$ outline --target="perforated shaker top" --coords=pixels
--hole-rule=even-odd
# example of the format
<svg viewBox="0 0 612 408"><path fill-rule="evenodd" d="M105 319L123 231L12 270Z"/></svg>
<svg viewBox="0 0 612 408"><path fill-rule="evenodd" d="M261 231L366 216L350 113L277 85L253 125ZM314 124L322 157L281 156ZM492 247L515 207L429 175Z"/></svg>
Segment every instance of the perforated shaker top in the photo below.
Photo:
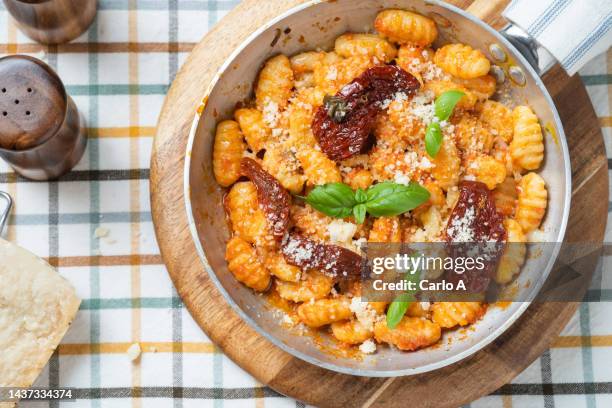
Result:
<svg viewBox="0 0 612 408"><path fill-rule="evenodd" d="M0 148L14 150L24 150L33 148L43 143L55 134L61 126L66 115L67 99L63 84L55 72L43 62L31 57L18 55L0 58Z"/></svg>

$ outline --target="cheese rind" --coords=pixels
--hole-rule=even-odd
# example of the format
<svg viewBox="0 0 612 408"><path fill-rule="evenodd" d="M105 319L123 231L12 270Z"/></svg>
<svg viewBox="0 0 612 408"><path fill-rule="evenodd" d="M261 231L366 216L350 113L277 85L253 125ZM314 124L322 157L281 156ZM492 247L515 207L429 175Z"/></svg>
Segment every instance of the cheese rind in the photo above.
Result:
<svg viewBox="0 0 612 408"><path fill-rule="evenodd" d="M0 239L0 387L30 387L40 373L66 333L79 308L80 300L76 295L74 288L48 264L33 254L17 246Z"/></svg>

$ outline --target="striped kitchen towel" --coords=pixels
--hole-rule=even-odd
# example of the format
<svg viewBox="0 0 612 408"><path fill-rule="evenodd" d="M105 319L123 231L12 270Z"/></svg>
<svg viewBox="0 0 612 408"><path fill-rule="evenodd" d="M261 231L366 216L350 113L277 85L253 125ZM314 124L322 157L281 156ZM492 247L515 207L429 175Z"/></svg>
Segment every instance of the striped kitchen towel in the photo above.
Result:
<svg viewBox="0 0 612 408"><path fill-rule="evenodd" d="M522 29L526 32L557 59L569 75L573 75L587 62L608 49L612 44L612 0L513 0L509 7L502 13L504 17Z"/></svg>

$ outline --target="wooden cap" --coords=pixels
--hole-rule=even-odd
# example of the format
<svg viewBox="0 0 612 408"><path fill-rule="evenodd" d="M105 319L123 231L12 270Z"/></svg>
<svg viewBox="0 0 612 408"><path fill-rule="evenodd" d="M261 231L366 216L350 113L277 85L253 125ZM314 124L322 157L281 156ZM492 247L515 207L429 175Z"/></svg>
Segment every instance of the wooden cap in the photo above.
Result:
<svg viewBox="0 0 612 408"><path fill-rule="evenodd" d="M67 106L67 96L62 82L54 71L44 62L28 56L17 55L0 58L0 148L12 150L26 150L42 144L58 132L65 118Z"/></svg>

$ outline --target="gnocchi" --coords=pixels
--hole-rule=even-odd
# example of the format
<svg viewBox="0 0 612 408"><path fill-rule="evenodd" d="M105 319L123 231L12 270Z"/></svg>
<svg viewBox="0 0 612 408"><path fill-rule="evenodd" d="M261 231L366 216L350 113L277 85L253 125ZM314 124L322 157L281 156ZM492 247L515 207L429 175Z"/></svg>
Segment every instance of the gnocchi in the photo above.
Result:
<svg viewBox="0 0 612 408"><path fill-rule="evenodd" d="M376 30L394 42L401 43L411 43L423 46L428 46L436 40L438 33L436 25L433 20L413 12L402 10L384 10L377 15L374 24Z"/></svg>
<svg viewBox="0 0 612 408"><path fill-rule="evenodd" d="M463 79L473 79L487 75L490 69L490 62L481 51L474 49L468 45L462 44L448 44L435 51L434 58L434 63L451 75Z"/></svg>
<svg viewBox="0 0 612 408"><path fill-rule="evenodd" d="M349 319L352 315L348 300L341 298L333 298L331 299L322 299L311 302L307 302L300 305L297 310L298 316L303 323L310 327L319 327L344 320Z"/></svg>
<svg viewBox="0 0 612 408"><path fill-rule="evenodd" d="M257 106L260 111L264 111L267 105L272 105L279 110L283 110L288 105L294 83L294 76L290 61L285 55L280 54L268 60L265 64L260 73L255 92Z"/></svg>
<svg viewBox="0 0 612 408"><path fill-rule="evenodd" d="M397 54L397 49L391 44L379 36L372 34L344 34L337 38L335 44L335 52L340 56L346 58L356 56L364 56L378 59L379 61L388 62L395 58Z"/></svg>
<svg viewBox="0 0 612 408"><path fill-rule="evenodd" d="M535 170L539 168L544 156L544 150L542 130L535 114L528 106L518 106L512 111L513 129L513 138L510 147L510 154L514 162L519 169L530 170Z"/></svg>
<svg viewBox="0 0 612 408"><path fill-rule="evenodd" d="M536 173L529 173L521 178L518 187L518 201L515 219L522 228L524 233L528 234L539 227L545 213L547 205L547 191L544 179Z"/></svg>
<svg viewBox="0 0 612 408"><path fill-rule="evenodd" d="M508 244L490 278L502 286L514 281L525 263L527 235L539 228L546 213L548 194L545 180L535 172L544 160L543 132L534 111L527 105L509 107L490 72L490 62L482 52L466 44L452 43L438 47L438 26L431 18L409 11L392 9L379 12L374 22L375 33L347 33L337 37L331 50L305 50L293 56L276 55L264 62L253 88L254 96L234 111L232 120L221 120L217 125L213 150L213 172L219 185L229 189L223 201L231 234L225 253L228 269L236 280L257 292L266 292L280 302L292 320L303 329L326 332L345 347L358 347L364 354L375 344L389 345L405 351L415 351L438 343L445 332L474 324L488 312L484 297L446 302L414 301L389 327L385 315L391 310L389 301L366 298L367 292L358 278L330 272L328 264L302 262L284 252L286 243L298 236L296 255L308 259L320 257L319 248L333 251L333 265L345 255L359 253L362 243L442 242L455 240L449 232L466 184L473 183L486 195L505 239ZM417 207L398 215L358 213L357 203L365 205L367 199L356 195L350 211L324 214L308 196L316 187L342 182L352 190L365 190L384 181L404 186L417 183L430 194ZM406 84L376 100L374 114L366 117L362 110L369 102L367 93L351 105L345 97L358 89L367 73L370 81L383 81L380 73L393 71ZM361 119L365 130L346 128L348 136L335 134L341 149L353 135L363 137L363 143L346 147L351 155L331 155L317 123L324 123L333 130L352 114ZM449 116L439 118L435 100L452 89L464 92ZM436 121L441 135L439 151L432 153L426 141ZM266 185L255 179L262 173L240 171L243 162L262 169ZM428 279L444 278L447 269L440 267L427 270ZM270 211L279 205L283 204L282 218L270 218ZM437 257L444 250L427 250ZM260 195L266 188L274 193Z"/></svg>
<svg viewBox="0 0 612 408"><path fill-rule="evenodd" d="M496 272L495 281L500 284L506 284L512 281L512 280L520 271L525 259L527 249L525 244L526 238L520 225L514 219L506 219L504 223L508 236L505 250L500 259L498 267Z"/></svg>
<svg viewBox="0 0 612 408"><path fill-rule="evenodd" d="M258 109L252 109L245 108L239 109L234 113L235 118L239 125L250 149L256 153L263 149L270 138L271 134L271 130L268 128L263 119L263 115Z"/></svg>
<svg viewBox="0 0 612 408"><path fill-rule="evenodd" d="M486 310L486 305L479 302L437 302L432 305L432 321L436 323L443 328L452 328L456 326L464 326L473 323L482 317Z"/></svg>
<svg viewBox="0 0 612 408"><path fill-rule="evenodd" d="M441 326L434 321L417 317L403 317L396 328L390 329L387 325L386 321L381 321L375 324L374 335L377 341L392 344L401 350L412 351L437 343L441 336Z"/></svg>
<svg viewBox="0 0 612 408"><path fill-rule="evenodd" d="M243 140L243 135L237 122L229 120L218 123L213 150L213 169L216 180L221 186L226 187L231 185L239 179L240 175L240 161L243 155L246 146Z"/></svg>
<svg viewBox="0 0 612 408"><path fill-rule="evenodd" d="M270 286L270 274L258 259L255 249L250 244L239 237L235 236L228 242L226 252L226 259L228 262L228 268L238 281L242 282L247 286L257 291L264 291Z"/></svg>

